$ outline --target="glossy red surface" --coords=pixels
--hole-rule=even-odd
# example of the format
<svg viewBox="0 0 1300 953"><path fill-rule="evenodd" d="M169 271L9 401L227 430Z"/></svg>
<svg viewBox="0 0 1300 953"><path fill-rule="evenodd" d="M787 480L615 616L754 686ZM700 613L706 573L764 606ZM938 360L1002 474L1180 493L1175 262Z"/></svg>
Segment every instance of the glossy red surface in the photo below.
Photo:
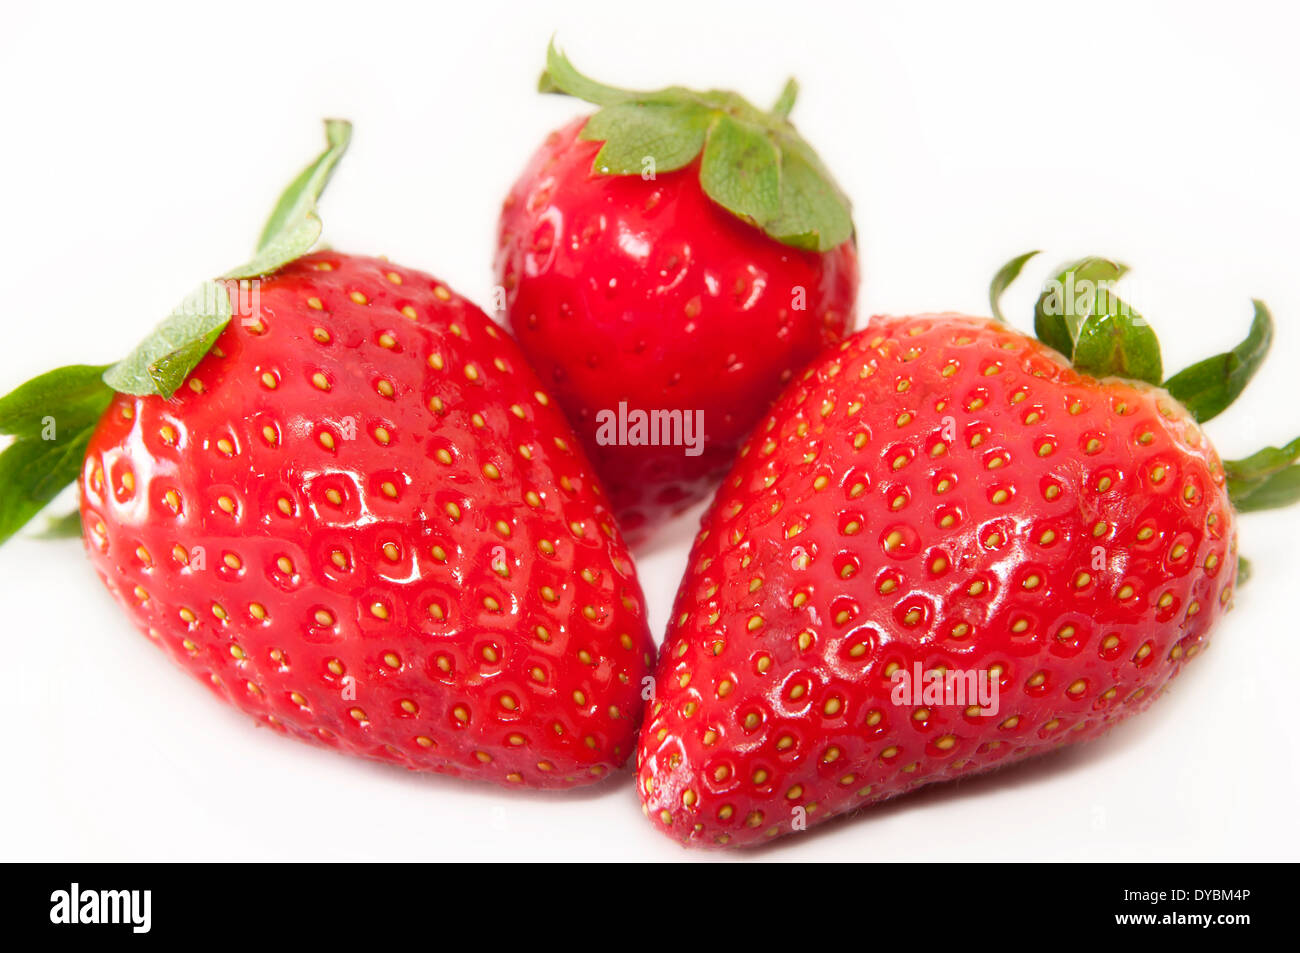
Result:
<svg viewBox="0 0 1300 953"><path fill-rule="evenodd" d="M777 242L712 202L699 186L697 164L647 180L637 176L600 176L590 171L600 144L576 138L585 120L580 118L549 137L506 198L501 217L497 266L511 326L538 373L556 395L599 468L627 535L643 538L657 522L707 494L730 465L736 449L789 377L852 326L858 279L856 248L849 242L825 254L806 253ZM686 456L681 447L597 445L596 413L616 409L622 400L632 409L703 411L707 444L701 456Z"/></svg>
<svg viewBox="0 0 1300 953"><path fill-rule="evenodd" d="M223 700L295 737L412 768L540 787L564 787L596 780L626 761L639 723L640 681L653 652L636 574L581 447L511 339L474 306L429 276L378 260L318 252L262 281L257 299L240 294L237 316L174 399L116 397L90 443L80 484L89 558L140 629Z"/></svg>
<svg viewBox="0 0 1300 953"><path fill-rule="evenodd" d="M638 787L651 822L675 839L709 846L753 844L815 823L928 783L977 773L1096 735L1147 706L1205 642L1229 602L1236 574L1235 520L1216 453L1182 407L1157 388L1082 377L1045 346L986 320L951 316L876 318L789 387L745 446L706 516L679 593L656 675L657 691L640 738ZM991 672L998 684L998 713L895 696L894 670L910 672Z"/></svg>

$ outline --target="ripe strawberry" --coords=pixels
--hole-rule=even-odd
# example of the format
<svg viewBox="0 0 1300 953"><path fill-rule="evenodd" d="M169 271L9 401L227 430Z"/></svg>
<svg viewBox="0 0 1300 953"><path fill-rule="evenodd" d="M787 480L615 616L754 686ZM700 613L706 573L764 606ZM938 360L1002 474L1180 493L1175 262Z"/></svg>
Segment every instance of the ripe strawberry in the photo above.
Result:
<svg viewBox="0 0 1300 953"><path fill-rule="evenodd" d="M669 89L646 94L613 89L584 78L552 46L543 85L603 107L550 135L503 203L496 263L510 325L540 376L554 391L599 468L626 534L644 539L654 524L705 495L729 465L735 450L789 377L852 325L859 273L848 203L820 162L786 118L795 98L793 82L773 112L762 112L732 93ZM657 446L611 443L599 433L602 412L617 414L621 403L630 411L701 412L706 443L697 456L667 441Z"/></svg>
<svg viewBox="0 0 1300 953"><path fill-rule="evenodd" d="M674 607L638 749L638 785L647 815L666 833L690 845L750 845L932 782L969 775L1095 736L1151 703L1188 660L1200 652L1228 604L1238 575L1235 510L1277 505L1300 497L1299 443L1224 467L1188 409L1207 419L1239 393L1266 351L1272 323L1259 303L1251 335L1236 352L1209 359L1160 386L1109 376L1114 370L1143 368L1149 380L1160 381L1159 355L1149 328L1113 307L1076 309L1066 323L1040 298L1039 327L1075 361L997 322L958 315L880 318L820 358L786 390L750 438L703 521ZM998 711L975 697L903 694L940 674L972 673L997 681ZM1065 270L1070 279L1121 270L1093 258Z"/></svg>
<svg viewBox="0 0 1300 953"><path fill-rule="evenodd" d="M593 782L626 761L638 722L641 684L652 650L635 571L577 440L510 338L472 304L426 274L374 259L324 252L298 257L293 251L250 291L232 279L218 284L234 312L189 373L167 375L168 361L150 361L151 374L167 377L167 391L134 377L131 358L105 377L139 393L105 393L106 412L85 430L86 453L69 461L79 480L87 551L108 588L147 635L224 700L288 735L408 768L555 789ZM29 399L18 401L30 416L44 409Z"/></svg>

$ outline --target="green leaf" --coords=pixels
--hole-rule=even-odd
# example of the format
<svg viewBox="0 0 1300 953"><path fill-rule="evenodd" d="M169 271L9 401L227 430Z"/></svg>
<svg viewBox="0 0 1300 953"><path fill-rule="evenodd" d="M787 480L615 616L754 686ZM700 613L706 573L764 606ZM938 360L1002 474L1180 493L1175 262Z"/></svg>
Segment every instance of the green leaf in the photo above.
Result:
<svg viewBox="0 0 1300 953"><path fill-rule="evenodd" d="M159 395L169 400L214 344L231 319L232 307L228 290L221 279L205 282L188 295L130 354L103 374L104 381L116 391L138 396ZM343 120L325 120L327 147L282 193L261 234L253 260L227 273L223 278L251 278L267 274L309 251L319 238L322 226L315 206L351 139L351 124Z"/></svg>
<svg viewBox="0 0 1300 953"><path fill-rule="evenodd" d="M0 455L0 544L27 523L78 475L90 436L114 394L100 379L105 367L69 366L41 375L0 399L0 420L6 433L15 434L15 440Z"/></svg>
<svg viewBox="0 0 1300 953"><path fill-rule="evenodd" d="M767 233L785 244L813 252L827 251L852 238L854 229L848 201L812 151L802 140L784 142L781 170L781 201L778 216L763 227Z"/></svg>
<svg viewBox="0 0 1300 953"><path fill-rule="evenodd" d="M56 369L28 381L0 399L0 433L23 438L41 438L49 433L51 427L80 423L88 419L98 419L107 403L106 396L111 398L111 392L102 379L106 366L74 365Z"/></svg>
<svg viewBox="0 0 1300 953"><path fill-rule="evenodd" d="M547 67L540 77L538 87L539 92L565 94L598 105L607 105L637 98L637 93L601 84L580 73L556 46L552 37L547 49Z"/></svg>
<svg viewBox="0 0 1300 953"><path fill-rule="evenodd" d="M1202 360L1171 377L1163 386L1184 405L1197 421L1205 422L1220 414L1239 396L1267 356L1273 337L1274 323L1265 303L1256 299L1254 303L1254 314L1248 336L1233 350Z"/></svg>
<svg viewBox="0 0 1300 953"><path fill-rule="evenodd" d="M773 141L759 129L724 115L717 119L710 130L701 163L700 180L705 191L722 206L746 221L763 226L774 220L781 206L781 184L779 155Z"/></svg>
<svg viewBox="0 0 1300 953"><path fill-rule="evenodd" d="M1236 585L1240 586L1247 582L1253 574L1253 564L1244 556L1238 558Z"/></svg>
<svg viewBox="0 0 1300 953"><path fill-rule="evenodd" d="M1261 482L1243 490L1239 485L1235 487L1230 484L1229 491L1235 508L1240 512L1250 512L1287 507L1300 500L1300 466L1292 466L1275 473Z"/></svg>
<svg viewBox="0 0 1300 953"><path fill-rule="evenodd" d="M213 345L233 316L227 286L219 279L202 283L122 361L110 366L69 366L41 375L0 398L0 432L16 438L0 455L0 544L9 538L77 477L91 436L115 391L141 396L160 395L169 399ZM271 272L311 249L322 231L315 205L350 140L351 124L338 120L326 120L327 149L293 181L280 198L260 236L253 261L229 273L229 277L250 278Z"/></svg>
<svg viewBox="0 0 1300 953"><path fill-rule="evenodd" d="M1246 493L1277 473L1282 471L1300 459L1300 437L1296 437L1293 441L1282 447L1267 447L1239 460L1223 460L1223 468L1232 497Z"/></svg>
<svg viewBox="0 0 1300 953"><path fill-rule="evenodd" d="M1076 368L1097 377L1120 376L1159 384L1162 379L1162 365L1158 340L1145 319L1114 293L1113 286L1127 271L1126 266L1104 258L1088 257L1066 266L1046 284L1035 305L1035 331L1039 339L1068 357ZM996 311L999 291L1016 276L1027 257L1022 256L1009 263L995 277L989 293Z"/></svg>
<svg viewBox="0 0 1300 953"><path fill-rule="evenodd" d="M788 81L772 111L764 112L734 93L713 90L702 93L676 86L643 93L604 85L581 74L552 42L548 48L546 69L539 82L539 91L568 94L601 107L588 121L581 134L584 139L604 142L592 168L599 174L620 175L645 174L647 156L654 159L653 171L670 171L688 166L702 152L700 179L702 188L713 200L781 243L816 252L828 251L853 238L850 203L816 155L787 119L799 90L794 80Z"/></svg>
<svg viewBox="0 0 1300 953"><path fill-rule="evenodd" d="M595 114L583 127L581 139L605 142L593 163L593 170L599 174L614 175L641 174L647 170L647 159L653 160L649 172L667 172L686 166L701 152L711 115L705 107L694 103L640 103L626 102L612 105Z"/></svg>
<svg viewBox="0 0 1300 953"><path fill-rule="evenodd" d="M1158 339L1150 326L1141 315L1112 293L1103 290L1097 292L1095 310L1082 326L1075 344L1073 363L1076 368L1097 377L1117 376L1159 385L1163 377L1162 361Z"/></svg>
<svg viewBox="0 0 1300 953"><path fill-rule="evenodd" d="M1229 495L1235 507L1243 512L1286 506L1295 501L1300 493L1300 467L1295 464L1300 458L1300 437L1281 447L1266 447L1243 459L1223 461Z"/></svg>
<svg viewBox="0 0 1300 953"><path fill-rule="evenodd" d="M1108 287L1119 280L1127 270L1126 266L1099 257L1089 257L1063 267L1055 277L1047 282L1035 305L1035 333L1039 340L1059 351L1068 358L1073 359L1075 343L1083 325L1092 314L1096 304L1098 286Z"/></svg>
<svg viewBox="0 0 1300 953"><path fill-rule="evenodd" d="M225 278L250 278L271 273L291 261L307 253L319 239L323 227L316 208L319 199L350 142L352 126L346 120L325 120L327 147L318 158L300 173L281 195L259 238L255 255L249 262L225 274Z"/></svg>
<svg viewBox="0 0 1300 953"><path fill-rule="evenodd" d="M1003 293L1020 274L1025 264L1041 252L1036 250L1019 255L1007 262L995 275L990 284L989 297L992 313L996 320L1005 324L1006 320L1000 308L1000 299Z"/></svg>
<svg viewBox="0 0 1300 953"><path fill-rule="evenodd" d="M1237 460L1224 461L1225 473L1229 480L1244 483L1258 483L1300 459L1300 436L1282 447L1265 447L1248 457Z"/></svg>
<svg viewBox="0 0 1300 953"><path fill-rule="evenodd" d="M67 436L57 441L19 439L0 454L0 543L4 542L42 510L62 489L77 478L87 445L96 425L91 422L80 429L69 431Z"/></svg>
<svg viewBox="0 0 1300 953"><path fill-rule="evenodd" d="M138 396L158 394L169 399L211 347L229 322L232 312L229 294L224 284L209 280L198 287L122 361L108 369L102 377L115 391Z"/></svg>

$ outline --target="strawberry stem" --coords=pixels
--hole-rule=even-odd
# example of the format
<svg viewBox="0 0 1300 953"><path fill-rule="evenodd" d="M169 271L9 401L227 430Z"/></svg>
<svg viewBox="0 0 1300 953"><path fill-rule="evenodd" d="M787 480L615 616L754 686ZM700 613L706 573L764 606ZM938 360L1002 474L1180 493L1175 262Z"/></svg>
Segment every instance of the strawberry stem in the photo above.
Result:
<svg viewBox="0 0 1300 953"><path fill-rule="evenodd" d="M787 119L794 106L799 90L798 83L794 77L789 77L781 93L771 111L771 115L783 119Z"/></svg>

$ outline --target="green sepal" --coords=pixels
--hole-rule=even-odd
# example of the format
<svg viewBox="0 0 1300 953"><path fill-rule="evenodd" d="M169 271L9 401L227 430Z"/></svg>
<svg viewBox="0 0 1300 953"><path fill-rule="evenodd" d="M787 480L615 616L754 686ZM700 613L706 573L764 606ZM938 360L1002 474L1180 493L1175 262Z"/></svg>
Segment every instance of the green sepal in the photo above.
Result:
<svg viewBox="0 0 1300 953"><path fill-rule="evenodd" d="M989 301L994 318L1001 323L1007 323L1004 315L1000 307L1001 296L1020 274L1025 264L1041 252L1036 250L1019 255L1007 262L995 275L990 284L989 293Z"/></svg>
<svg viewBox="0 0 1300 953"><path fill-rule="evenodd" d="M1064 266L1046 285L1035 304L1034 331L1039 340L1072 359L1076 340L1082 325L1092 313L1095 297L1085 294L1080 297L1079 288L1090 287L1095 290L1099 283L1115 283L1125 272L1127 267L1109 260L1096 257L1089 257Z"/></svg>
<svg viewBox="0 0 1300 953"><path fill-rule="evenodd" d="M1223 462L1229 495L1235 508L1242 513L1284 507L1300 500L1300 466L1296 462L1300 457L1300 437L1281 447L1267 447L1243 459Z"/></svg>
<svg viewBox="0 0 1300 953"><path fill-rule="evenodd" d="M701 162L700 181L707 194L734 214L753 224L772 222L780 212L782 186L779 154L773 141L757 127L723 114L716 118L710 127Z"/></svg>
<svg viewBox="0 0 1300 953"><path fill-rule="evenodd" d="M1113 292L1113 285L1128 271L1124 264L1098 257L1088 257L1063 267L1045 286L1035 305L1034 326L1038 339L1063 354L1075 368L1097 377L1113 376L1159 384L1163 373L1158 340L1146 320ZM1166 380L1164 387L1201 423L1217 415L1240 394L1266 357L1273 335L1273 320L1265 304L1256 298L1253 321L1246 339L1231 351L1201 361ZM1300 437L1282 447L1268 447L1244 459L1224 462L1227 492L1236 510L1243 512L1280 508L1300 501L1300 444ZM990 284L990 303L996 320L1005 322L999 303L1002 294L1037 252L1029 252L1012 259L998 271ZM1238 572L1249 574L1249 564L1241 559Z"/></svg>
<svg viewBox="0 0 1300 953"><path fill-rule="evenodd" d="M1266 358L1273 339L1274 325L1270 312L1262 301L1255 298L1253 319L1247 337L1233 350L1210 357L1188 367L1165 382L1165 388L1184 405L1198 422L1208 421L1222 412L1239 396Z"/></svg>
<svg viewBox="0 0 1300 953"><path fill-rule="evenodd" d="M1084 322L1075 343L1073 362L1076 368L1097 377L1115 376L1157 384L1163 379L1162 357L1158 340L1153 330L1143 317L1115 295L1103 292L1098 294L1098 305L1093 315Z"/></svg>
<svg viewBox="0 0 1300 953"><path fill-rule="evenodd" d="M350 142L352 130L351 123L345 120L328 119L324 122L327 148L289 184L280 197L261 233L253 259L221 276L227 278L251 278L269 274L291 261L307 253L318 242L323 226L316 208L319 199Z"/></svg>
<svg viewBox="0 0 1300 953"><path fill-rule="evenodd" d="M594 162L595 170L604 175L638 175L646 171L645 160L647 156L654 156L655 171L668 172L687 166L701 152L711 116L704 107L689 103L618 103L609 106L592 116L584 128L584 138L604 143Z"/></svg>
<svg viewBox="0 0 1300 953"><path fill-rule="evenodd" d="M1300 501L1300 467L1292 466L1275 474L1255 488L1251 489L1243 495L1232 496L1233 503L1238 512L1251 512L1288 507Z"/></svg>
<svg viewBox="0 0 1300 953"><path fill-rule="evenodd" d="M0 544L26 524L78 476L88 441L114 392L101 381L105 366L74 365L56 369L25 383L0 400L0 432L16 437L0 455Z"/></svg>
<svg viewBox="0 0 1300 953"><path fill-rule="evenodd" d="M137 396L158 395L170 399L196 365L201 361L229 322L232 312L229 293L223 284L208 280L197 288L125 358L105 372L104 381L116 391Z"/></svg>
<svg viewBox="0 0 1300 953"><path fill-rule="evenodd" d="M812 148L801 139L786 143L782 148L781 181L781 199L777 217L763 226L765 232L784 244L808 251L826 251L853 237L854 231L848 202Z"/></svg>
<svg viewBox="0 0 1300 953"><path fill-rule="evenodd" d="M579 72L556 46L552 37L547 49L547 65L538 81L538 92L551 94L568 95L596 105L606 106L614 103L646 98L649 94L639 94L634 91L609 86L593 80Z"/></svg>
<svg viewBox="0 0 1300 953"><path fill-rule="evenodd" d="M1230 482L1234 480L1247 483L1257 483L1284 469L1300 459L1300 436L1281 447L1266 447L1245 458L1238 460L1224 461L1225 473Z"/></svg>
<svg viewBox="0 0 1300 953"><path fill-rule="evenodd" d="M169 399L213 346L234 313L225 280L207 280L187 296L160 325L123 360L110 366L67 366L34 378L0 399L0 432L16 438L0 455L0 544L27 523L78 475L90 437L115 391L138 396L158 395ZM327 149L296 177L280 197L260 236L253 260L223 275L225 279L247 279L267 274L309 251L319 238L322 226L315 206L351 138L351 124L341 120L326 120ZM51 533L63 529L61 520L51 525Z"/></svg>
<svg viewBox="0 0 1300 953"><path fill-rule="evenodd" d="M1237 567L1236 585L1239 587L1248 581L1251 577L1253 573L1253 566L1250 560L1243 556L1238 556Z"/></svg>
<svg viewBox="0 0 1300 953"><path fill-rule="evenodd" d="M547 66L538 83L540 92L567 94L602 107L585 124L579 137L604 143L592 164L594 173L606 175L649 175L681 169L701 155L700 186L715 202L782 243L808 251L825 252L854 237L850 203L816 155L787 119L799 89L793 79L787 82L773 110L764 112L733 92L715 91L698 92L676 86L643 93L600 84L580 73L552 42L547 51Z"/></svg>
<svg viewBox="0 0 1300 953"><path fill-rule="evenodd" d="M0 434L9 435L22 439L43 439L49 432L48 418L53 418L56 429L60 418L69 421L97 420L111 397L111 391L101 379L105 366L73 365L50 371L24 383L0 399Z"/></svg>
<svg viewBox="0 0 1300 953"><path fill-rule="evenodd" d="M104 373L104 381L116 391L137 396L159 395L169 399L208 352L232 318L233 311L228 290L221 279L206 281L191 293L128 356ZM222 279L249 279L270 273L311 250L320 237L322 224L315 206L351 139L351 124L343 120L325 120L326 149L293 180L280 197L260 235L253 259L223 275Z"/></svg>
<svg viewBox="0 0 1300 953"><path fill-rule="evenodd" d="M1097 377L1118 376L1159 384L1163 377L1158 339L1146 320L1113 292L1113 285L1128 271L1126 266L1104 258L1088 257L1066 266L1045 286L1035 305L1035 332L1040 340L1064 354L1077 369Z"/></svg>

